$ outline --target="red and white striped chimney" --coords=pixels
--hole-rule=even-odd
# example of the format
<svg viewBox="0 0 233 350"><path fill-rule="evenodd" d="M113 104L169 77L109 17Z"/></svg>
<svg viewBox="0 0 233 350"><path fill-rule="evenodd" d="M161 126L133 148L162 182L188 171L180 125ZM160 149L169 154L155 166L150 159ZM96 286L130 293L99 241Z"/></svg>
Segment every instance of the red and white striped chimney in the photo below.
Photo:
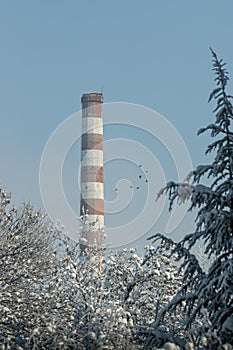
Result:
<svg viewBox="0 0 233 350"><path fill-rule="evenodd" d="M88 225L94 229L89 230L86 232L82 232L82 237L86 239L89 247L94 245L103 246L104 240L104 185L103 162L103 124L102 111L103 95L99 93L86 93L81 97L82 107L82 140L81 163L81 192L80 215L87 212L90 225Z"/></svg>

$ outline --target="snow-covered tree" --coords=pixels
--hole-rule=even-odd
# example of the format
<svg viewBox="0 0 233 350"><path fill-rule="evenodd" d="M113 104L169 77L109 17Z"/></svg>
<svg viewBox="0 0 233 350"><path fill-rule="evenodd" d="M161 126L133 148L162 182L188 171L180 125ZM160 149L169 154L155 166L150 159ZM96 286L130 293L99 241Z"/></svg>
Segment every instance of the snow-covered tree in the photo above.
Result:
<svg viewBox="0 0 233 350"><path fill-rule="evenodd" d="M146 247L145 257L140 257L134 248L118 250L114 252L108 251L104 260L100 263L105 268L100 268L99 254L94 249L90 250L86 256L73 259L72 249L66 258L66 262L59 284L62 290L66 290L73 308L72 313L74 322L67 333L65 344L71 344L70 332L72 328L72 342L79 349L142 349L144 342L144 334L139 330L146 324L152 323L155 319L154 302L158 303L158 312L170 300L180 286L181 280L177 268L166 255L155 254L155 247ZM61 336L55 333L53 346L64 341ZM68 314L63 319L63 331L65 334L65 325L70 323ZM174 322L170 319L170 326Z"/></svg>
<svg viewBox="0 0 233 350"><path fill-rule="evenodd" d="M40 211L35 211L29 203L18 209L10 205L11 197L1 188L0 193L0 238L1 242L0 251L0 349L136 349L141 349L144 345L145 334L140 331L146 325L152 324L155 320L155 314L154 305L157 304L157 313L173 296L182 283L176 266L167 254L159 252L155 254L156 248L147 246L145 250L145 255L141 257L134 248L120 250L115 252L107 251L100 261L99 253L93 248L85 255L80 254L79 245L72 242L62 232L62 225L52 225ZM168 330L172 327L174 320L170 319L167 323Z"/></svg>
<svg viewBox="0 0 233 350"><path fill-rule="evenodd" d="M3 348L11 348L10 344L25 345L25 340L37 322L37 314L41 314L45 311L46 301L42 299L43 290L49 286L49 283L55 275L56 269L56 254L54 254L55 242L54 237L55 231L53 227L45 220L45 216L42 212L34 210L31 204L24 204L21 208L17 209L10 204L11 200L11 196L0 186L0 290L0 342Z"/></svg>
<svg viewBox="0 0 233 350"><path fill-rule="evenodd" d="M182 200L185 192L191 201L190 210L197 209L196 228L194 232L186 235L173 249L173 253L177 254L182 262L181 266L184 270L183 285L173 300L163 310L154 324L154 329L159 329L167 312L174 312L183 302L184 316L186 320L186 329L193 325L200 316L203 309L207 310L211 331L215 332L221 341L231 343L233 338L233 130L232 126L233 116L232 96L227 93L228 73L225 68L225 63L217 58L215 52L211 50L213 59L213 69L217 86L210 94L209 101L216 100L216 106L214 110L215 122L199 130L198 134L208 131L215 140L207 147L206 154L213 152L214 157L211 164L198 166L188 177L186 182L182 184L171 182L158 194L167 193L170 201L170 210L176 200ZM201 241L204 245L204 253L211 263L207 271L203 271L193 252L194 245ZM166 247L175 243L158 233L152 237L153 241L161 241ZM205 179L204 183L200 182Z"/></svg>

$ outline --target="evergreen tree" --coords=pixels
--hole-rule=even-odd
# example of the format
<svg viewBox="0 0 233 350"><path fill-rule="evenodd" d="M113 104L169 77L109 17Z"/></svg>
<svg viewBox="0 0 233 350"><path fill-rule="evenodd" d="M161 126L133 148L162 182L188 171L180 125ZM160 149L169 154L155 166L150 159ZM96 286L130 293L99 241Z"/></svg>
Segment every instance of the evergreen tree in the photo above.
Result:
<svg viewBox="0 0 233 350"><path fill-rule="evenodd" d="M190 194L191 205L190 210L197 209L195 232L186 235L178 244L158 233L149 239L160 241L163 246L172 248L172 253L178 255L178 259L182 261L181 267L184 271L183 284L175 298L163 309L154 325L155 329L159 329L167 312L175 312L182 304L186 317L186 329L190 328L201 315L203 309L207 310L212 332L216 332L221 342L233 343L233 210L233 133L232 129L233 115L232 96L227 93L228 73L222 60L218 58L215 52L211 49L213 60L213 69L217 86L210 94L209 101L216 100L216 106L214 110L215 122L198 131L198 135L208 131L215 140L207 147L206 154L213 152L214 156L211 164L198 166L188 177L187 182L180 184L171 181L159 194L167 193L169 198L171 210L175 201L184 199ZM194 245L200 241L204 243L206 257L213 260L207 272L203 271L193 253ZM207 179L208 186L203 184L203 179Z"/></svg>

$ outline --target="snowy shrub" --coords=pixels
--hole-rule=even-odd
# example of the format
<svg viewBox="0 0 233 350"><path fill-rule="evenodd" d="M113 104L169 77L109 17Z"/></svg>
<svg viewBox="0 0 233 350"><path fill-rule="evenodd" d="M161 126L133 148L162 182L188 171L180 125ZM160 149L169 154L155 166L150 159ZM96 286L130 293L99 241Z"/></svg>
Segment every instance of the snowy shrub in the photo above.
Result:
<svg viewBox="0 0 233 350"><path fill-rule="evenodd" d="M155 247L146 246L143 258L139 256L135 248L113 251L99 252L97 246L84 255L80 253L79 244L74 244L65 234L63 227L58 224L52 225L40 211L35 211L31 204L24 204L19 210L10 205L11 198L1 187L0 192L1 230L0 263L0 349L139 349L143 347L145 335L141 331L145 324L150 325L155 321L155 304L157 313L173 296L180 287L181 279L178 273L178 269L167 254L155 253ZM174 320L170 320L167 324L168 329Z"/></svg>

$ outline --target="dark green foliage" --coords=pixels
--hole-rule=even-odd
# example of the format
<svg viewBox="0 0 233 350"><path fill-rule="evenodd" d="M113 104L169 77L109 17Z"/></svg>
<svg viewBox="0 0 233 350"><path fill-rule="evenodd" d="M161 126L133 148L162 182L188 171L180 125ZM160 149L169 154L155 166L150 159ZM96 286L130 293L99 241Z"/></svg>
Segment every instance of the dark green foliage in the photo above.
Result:
<svg viewBox="0 0 233 350"><path fill-rule="evenodd" d="M186 320L186 329L190 328L200 316L203 309L207 310L209 319L211 323L211 329L216 331L222 341L231 343L233 338L233 136L232 125L233 117L232 96L227 93L228 73L222 60L218 60L216 53L211 49L213 60L213 69L217 86L210 94L209 101L216 100L216 106L213 112L215 116L215 122L199 130L198 135L210 130L210 136L216 139L207 148L206 153L215 152L212 164L198 166L188 177L185 184L177 184L171 181L162 192L168 194L171 210L175 200L179 199L179 190L181 185L183 190L189 190L191 203L190 210L197 210L195 233L188 234L177 244L168 239L160 234L155 235L150 238L154 242L159 240L164 247L172 249L172 253L177 255L182 264L184 271L183 285L177 295L160 314L155 325L156 329L160 327L167 312L175 312L180 304L185 301L183 309ZM199 240L204 243L206 258L215 257L207 273L203 272L195 255L190 251ZM206 178L210 186L199 183Z"/></svg>

